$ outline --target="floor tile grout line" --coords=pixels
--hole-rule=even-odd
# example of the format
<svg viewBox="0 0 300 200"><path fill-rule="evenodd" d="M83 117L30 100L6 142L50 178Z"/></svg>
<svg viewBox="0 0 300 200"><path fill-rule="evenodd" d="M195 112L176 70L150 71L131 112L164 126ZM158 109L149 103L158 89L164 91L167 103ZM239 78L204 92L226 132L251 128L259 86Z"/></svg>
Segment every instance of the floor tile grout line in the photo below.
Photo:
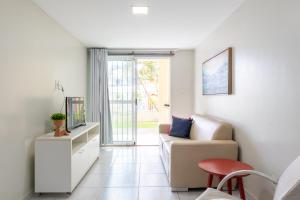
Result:
<svg viewBox="0 0 300 200"><path fill-rule="evenodd" d="M139 169L139 178L138 191L138 200L140 199L140 188L141 174L141 169L142 163L140 162ZM142 158L141 155L139 155L140 160L141 162ZM137 150L138 152L138 149Z"/></svg>
<svg viewBox="0 0 300 200"><path fill-rule="evenodd" d="M98 189L105 188L170 188L170 186L81 186L77 188L84 188L82 189L87 188L87 189L90 188L100 188Z"/></svg>
<svg viewBox="0 0 300 200"><path fill-rule="evenodd" d="M176 192L178 200L182 200L180 198L180 196L178 192Z"/></svg>

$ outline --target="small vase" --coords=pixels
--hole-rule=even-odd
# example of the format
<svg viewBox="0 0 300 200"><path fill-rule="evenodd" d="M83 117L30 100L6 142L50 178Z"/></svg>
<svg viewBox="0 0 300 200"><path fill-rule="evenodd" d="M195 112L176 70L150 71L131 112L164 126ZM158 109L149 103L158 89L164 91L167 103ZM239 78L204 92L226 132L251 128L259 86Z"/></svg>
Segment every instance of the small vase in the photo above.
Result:
<svg viewBox="0 0 300 200"><path fill-rule="evenodd" d="M65 122L65 120L53 120L54 129L55 133L54 136L57 137L64 136L66 132L66 131L60 129L64 126Z"/></svg>

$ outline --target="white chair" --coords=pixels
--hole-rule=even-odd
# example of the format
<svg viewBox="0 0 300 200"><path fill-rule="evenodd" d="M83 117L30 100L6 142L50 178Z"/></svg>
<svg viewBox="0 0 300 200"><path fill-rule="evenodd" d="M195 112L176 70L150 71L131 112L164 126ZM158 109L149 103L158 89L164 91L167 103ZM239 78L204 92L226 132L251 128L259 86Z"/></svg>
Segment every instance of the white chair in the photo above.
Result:
<svg viewBox="0 0 300 200"><path fill-rule="evenodd" d="M280 177L278 183L270 177L263 173L252 170L244 170L233 172L228 175L221 181L216 189L208 188L204 193L199 196L196 200L239 200L239 198L230 195L220 191L224 183L231 178L238 175L247 174L254 174L264 178L268 180L273 184L277 184L273 200L300 200L300 156L295 160L293 161L283 173Z"/></svg>

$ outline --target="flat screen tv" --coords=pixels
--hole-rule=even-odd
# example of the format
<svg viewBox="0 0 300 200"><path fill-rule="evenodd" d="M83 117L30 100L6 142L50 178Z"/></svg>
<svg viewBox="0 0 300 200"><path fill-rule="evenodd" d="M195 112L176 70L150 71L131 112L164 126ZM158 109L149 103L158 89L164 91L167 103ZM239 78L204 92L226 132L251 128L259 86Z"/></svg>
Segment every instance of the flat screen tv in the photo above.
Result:
<svg viewBox="0 0 300 200"><path fill-rule="evenodd" d="M69 133L72 129L78 128L77 127L86 125L85 118L84 99L84 97L66 97L66 120L66 129Z"/></svg>

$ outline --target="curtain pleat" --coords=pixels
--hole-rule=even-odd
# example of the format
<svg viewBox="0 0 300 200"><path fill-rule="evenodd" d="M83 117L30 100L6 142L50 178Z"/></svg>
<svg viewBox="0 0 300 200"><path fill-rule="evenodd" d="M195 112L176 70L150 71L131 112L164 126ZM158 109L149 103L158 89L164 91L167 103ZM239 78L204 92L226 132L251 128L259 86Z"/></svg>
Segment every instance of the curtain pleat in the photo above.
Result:
<svg viewBox="0 0 300 200"><path fill-rule="evenodd" d="M94 122L100 122L100 144L112 144L112 127L110 107L109 97L107 68L107 61L108 53L107 49L89 49L89 96L88 115L89 121Z"/></svg>

